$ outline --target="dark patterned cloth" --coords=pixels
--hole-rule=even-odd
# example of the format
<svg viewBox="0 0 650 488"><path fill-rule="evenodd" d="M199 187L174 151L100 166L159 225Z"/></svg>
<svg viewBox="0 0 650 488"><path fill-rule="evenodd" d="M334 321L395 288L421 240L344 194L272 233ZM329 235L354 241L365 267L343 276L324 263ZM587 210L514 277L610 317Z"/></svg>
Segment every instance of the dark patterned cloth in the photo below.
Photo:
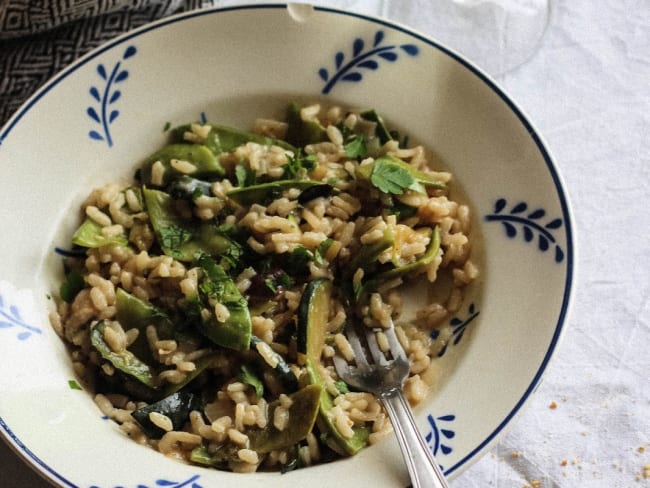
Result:
<svg viewBox="0 0 650 488"><path fill-rule="evenodd" d="M51 77L85 53L124 32L165 16L218 3L214 0L0 0L0 128L23 102Z"/></svg>

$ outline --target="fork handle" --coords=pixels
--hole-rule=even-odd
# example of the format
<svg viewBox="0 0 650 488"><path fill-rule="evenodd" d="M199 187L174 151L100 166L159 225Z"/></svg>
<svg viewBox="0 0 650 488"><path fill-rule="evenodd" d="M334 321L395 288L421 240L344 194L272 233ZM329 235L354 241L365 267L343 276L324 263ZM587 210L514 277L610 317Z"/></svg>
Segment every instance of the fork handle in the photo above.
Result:
<svg viewBox="0 0 650 488"><path fill-rule="evenodd" d="M381 399L391 420L395 432L409 473L413 488L449 488L441 470L425 440L417 428L410 407L401 389L395 389L382 396Z"/></svg>

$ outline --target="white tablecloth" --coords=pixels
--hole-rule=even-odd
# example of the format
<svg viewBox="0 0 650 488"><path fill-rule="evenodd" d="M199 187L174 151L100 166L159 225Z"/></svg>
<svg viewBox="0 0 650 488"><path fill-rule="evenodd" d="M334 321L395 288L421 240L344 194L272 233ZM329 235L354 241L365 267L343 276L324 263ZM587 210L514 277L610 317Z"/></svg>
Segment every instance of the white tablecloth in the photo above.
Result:
<svg viewBox="0 0 650 488"><path fill-rule="evenodd" d="M650 0L554 0L550 24L537 53L524 65L496 78L542 132L565 180L574 211L578 247L574 302L564 338L538 391L520 417L495 448L452 482L452 487L545 488L650 487L650 166ZM390 16L433 37L430 1L344 0L323 2L369 14ZM0 442L0 485L6 488L47 486Z"/></svg>

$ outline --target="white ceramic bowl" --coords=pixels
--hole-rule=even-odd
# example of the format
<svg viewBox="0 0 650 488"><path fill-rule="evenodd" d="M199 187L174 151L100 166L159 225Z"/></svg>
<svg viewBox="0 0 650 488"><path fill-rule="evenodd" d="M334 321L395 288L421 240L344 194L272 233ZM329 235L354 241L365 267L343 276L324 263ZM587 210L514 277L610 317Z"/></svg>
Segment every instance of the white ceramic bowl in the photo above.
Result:
<svg viewBox="0 0 650 488"><path fill-rule="evenodd" d="M0 227L3 237L0 271L0 431L12 447L44 477L63 487L141 487L286 486L407 486L407 476L394 439L366 449L356 457L283 475L264 473L242 475L183 465L126 439L112 422L104 420L87 392L69 387L74 376L65 347L48 324L49 293L60 278L60 260L53 253L54 246L65 246L75 225L76 208L91 187L133 172L134 164L163 143L165 124L205 118L247 129L256 116L277 114L291 97L331 101L357 107L374 107L390 122L426 144L448 166L467 193L475 216L475 231L483 240L482 283L452 320L455 340L438 360L444 373L429 400L416 409L417 420L444 471L453 478L487 450L518 414L538 384L561 335L569 306L575 257L571 214L562 181L539 134L513 101L486 75L439 43L391 22L327 8L272 5L199 11L169 18L124 35L87 55L50 81L17 112L0 133Z"/></svg>

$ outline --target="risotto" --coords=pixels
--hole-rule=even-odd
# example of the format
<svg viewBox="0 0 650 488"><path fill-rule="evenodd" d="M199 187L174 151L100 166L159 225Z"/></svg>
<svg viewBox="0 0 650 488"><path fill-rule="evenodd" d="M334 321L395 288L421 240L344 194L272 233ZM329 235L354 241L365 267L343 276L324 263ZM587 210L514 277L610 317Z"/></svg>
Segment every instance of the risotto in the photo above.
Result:
<svg viewBox="0 0 650 488"><path fill-rule="evenodd" d="M192 123L169 130L169 143L142 162L133 182L112 182L92 191L83 205L83 220L63 255L65 278L58 293L51 324L69 345L75 370L99 407L128 437L181 461L232 471L291 470L351 455L393 431L378 400L366 392L351 391L335 372L331 359L335 354L354 359L344 328L352 323L375 329L382 344L382 330L394 318L398 337L410 359L411 369L404 391L413 405L425 397L434 376L435 358L448 339L444 324L460 305L466 287L479 273L471 259L470 214L468 206L453 200L449 191L450 173L431 170L423 146L409 147L375 112L290 103L285 120L257 119L250 132L208 123ZM412 317L401 317L401 291L412 282L428 284L437 300L426 304Z"/></svg>

